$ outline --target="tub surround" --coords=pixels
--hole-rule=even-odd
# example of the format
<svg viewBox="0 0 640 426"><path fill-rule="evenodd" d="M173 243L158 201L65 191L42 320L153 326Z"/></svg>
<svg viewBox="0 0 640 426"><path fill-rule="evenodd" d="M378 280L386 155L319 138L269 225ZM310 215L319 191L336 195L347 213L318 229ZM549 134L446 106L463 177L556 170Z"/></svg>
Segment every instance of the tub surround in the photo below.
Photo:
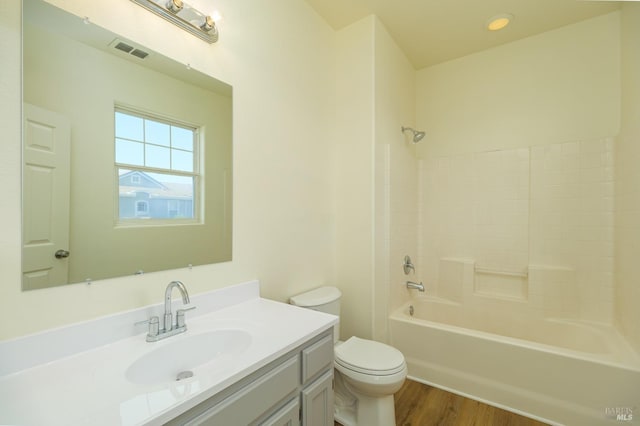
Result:
<svg viewBox="0 0 640 426"><path fill-rule="evenodd" d="M82 424L107 425L162 424L202 402L299 346L313 336L331 328L338 320L334 316L295 307L259 297L259 282L253 281L191 297L197 309L187 313L188 332L154 343L145 342L146 328L134 326L134 322L162 312L163 306L159 304L0 343L1 362L0 381L0 424ZM148 385L130 382L125 375L127 368L141 357L164 345L173 343L182 338L214 330L242 329L251 335L251 344L245 351L217 362L209 362L192 369L194 377L181 381Z"/></svg>
<svg viewBox="0 0 640 426"><path fill-rule="evenodd" d="M421 163L421 188L424 205L422 216L423 248L418 263L420 272L416 278L424 279L428 292L453 302L460 302L479 294L494 298L526 302L524 309L537 311L547 316L612 323L613 305L613 251L614 219L613 208L614 190L613 183L615 142L613 137L569 142L538 145L525 148L495 150L432 158Z"/></svg>

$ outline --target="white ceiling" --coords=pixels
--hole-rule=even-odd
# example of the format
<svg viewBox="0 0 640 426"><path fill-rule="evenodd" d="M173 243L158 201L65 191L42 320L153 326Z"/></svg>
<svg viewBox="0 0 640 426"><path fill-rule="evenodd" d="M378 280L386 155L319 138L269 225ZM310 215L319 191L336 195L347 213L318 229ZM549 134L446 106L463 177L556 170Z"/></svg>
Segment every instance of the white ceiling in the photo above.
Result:
<svg viewBox="0 0 640 426"><path fill-rule="evenodd" d="M376 14L417 70L422 68L526 37L544 32L616 10L620 7L618 1L558 0L305 0L334 28L338 30L371 14ZM511 13L516 19L504 30L493 32L486 30L487 19L501 13Z"/></svg>

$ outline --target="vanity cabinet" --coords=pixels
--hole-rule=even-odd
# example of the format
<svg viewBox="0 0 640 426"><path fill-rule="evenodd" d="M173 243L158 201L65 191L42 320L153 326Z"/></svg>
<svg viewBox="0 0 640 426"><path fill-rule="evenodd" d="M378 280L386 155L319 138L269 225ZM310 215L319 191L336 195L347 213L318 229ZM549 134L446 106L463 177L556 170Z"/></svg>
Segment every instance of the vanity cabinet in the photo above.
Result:
<svg viewBox="0 0 640 426"><path fill-rule="evenodd" d="M334 421L333 416L333 334L331 329L310 339L303 344L253 373L218 394L203 402L169 422L168 425L203 426L236 426L253 425L276 426L332 426Z"/></svg>

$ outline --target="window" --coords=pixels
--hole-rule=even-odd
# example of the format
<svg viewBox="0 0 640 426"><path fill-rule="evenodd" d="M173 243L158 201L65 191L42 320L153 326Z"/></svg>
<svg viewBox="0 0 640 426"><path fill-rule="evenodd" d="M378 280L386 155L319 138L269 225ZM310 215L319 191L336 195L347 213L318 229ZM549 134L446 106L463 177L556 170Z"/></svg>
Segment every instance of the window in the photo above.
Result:
<svg viewBox="0 0 640 426"><path fill-rule="evenodd" d="M174 221L179 220L193 221L198 219L197 211L200 177L198 151L198 128L120 108L115 109L115 164L119 197L118 216L119 221L134 221L139 224L141 220L151 221L166 220Z"/></svg>
<svg viewBox="0 0 640 426"><path fill-rule="evenodd" d="M148 202L146 201L137 201L136 204L136 215L139 216L144 216L148 214Z"/></svg>

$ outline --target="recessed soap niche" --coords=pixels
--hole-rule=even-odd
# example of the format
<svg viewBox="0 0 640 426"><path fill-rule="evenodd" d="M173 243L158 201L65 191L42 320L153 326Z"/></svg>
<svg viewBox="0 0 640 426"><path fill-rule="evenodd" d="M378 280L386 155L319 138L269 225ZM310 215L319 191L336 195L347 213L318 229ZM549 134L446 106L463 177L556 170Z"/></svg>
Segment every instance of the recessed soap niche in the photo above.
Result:
<svg viewBox="0 0 640 426"><path fill-rule="evenodd" d="M528 271L514 271L486 268L482 268L476 267L474 275L474 293L485 296L527 300L528 296Z"/></svg>

